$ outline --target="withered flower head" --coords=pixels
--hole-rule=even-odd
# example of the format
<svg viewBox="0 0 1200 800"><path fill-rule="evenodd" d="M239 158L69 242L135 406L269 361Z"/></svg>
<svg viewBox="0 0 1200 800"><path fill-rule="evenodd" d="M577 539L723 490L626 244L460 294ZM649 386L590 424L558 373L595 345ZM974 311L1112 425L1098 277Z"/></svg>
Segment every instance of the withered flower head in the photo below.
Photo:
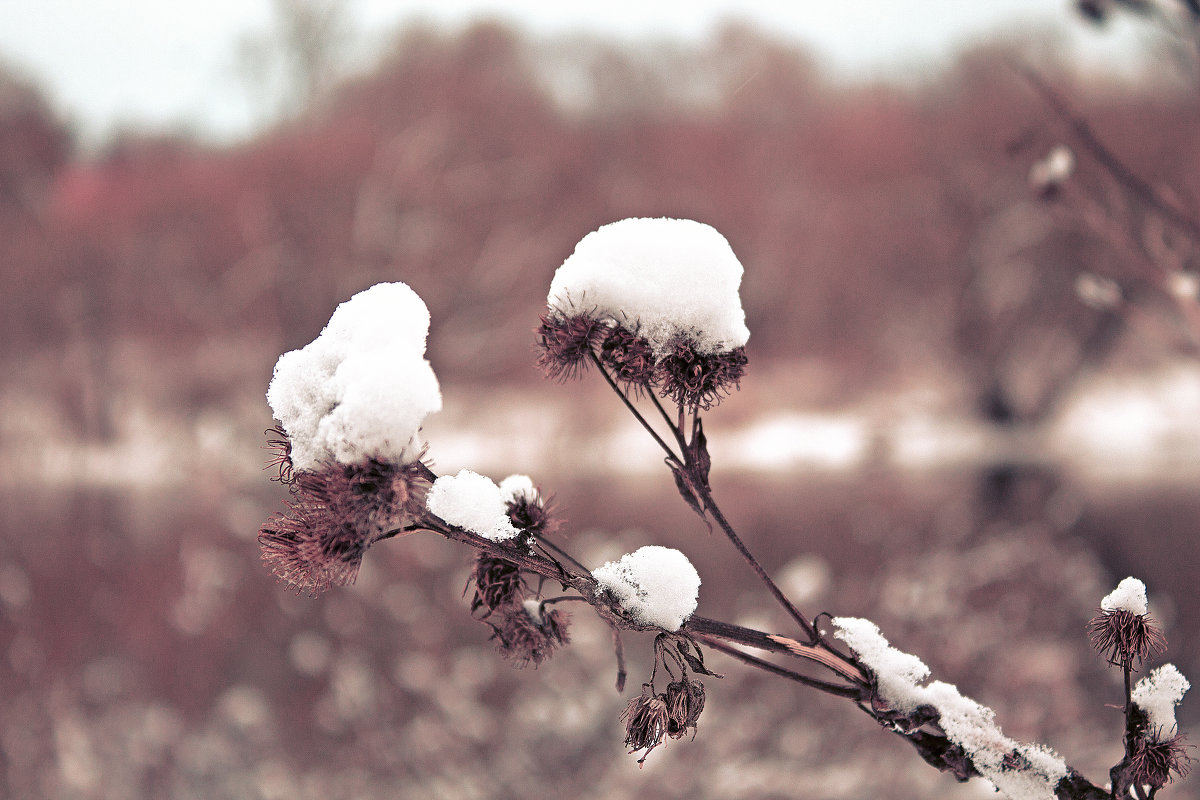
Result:
<svg viewBox="0 0 1200 800"><path fill-rule="evenodd" d="M481 554L476 557L474 566L467 587L473 582L475 586L475 593L471 605L472 615L481 608L487 608L484 618L488 616L498 607L521 603L522 580L518 566L510 561Z"/></svg>
<svg viewBox="0 0 1200 800"><path fill-rule="evenodd" d="M368 459L354 466L326 461L319 470L293 472L291 487L293 495L289 513L273 515L260 529L259 540L263 560L272 573L298 590L314 595L336 585L347 585L355 580L364 553L374 542L392 535L424 514L424 496L429 484L418 463L398 464Z"/></svg>
<svg viewBox="0 0 1200 800"><path fill-rule="evenodd" d="M354 582L361 564L361 558L371 543L350 522L336 518L327 507L311 503L300 502L291 505L290 513L273 515L260 529L258 538L263 562L275 576L299 592L314 596L334 586L343 586Z"/></svg>
<svg viewBox="0 0 1200 800"><path fill-rule="evenodd" d="M267 463L267 469L276 469L277 475L271 479L288 486L293 483L294 477L294 470L291 455L291 442L286 433L281 426L277 425L266 430L265 434L269 437L265 449L270 450L271 456Z"/></svg>
<svg viewBox="0 0 1200 800"><path fill-rule="evenodd" d="M639 750L645 751L638 761L639 765L643 764L652 750L663 743L663 737L668 732L670 721L666 694L655 694L651 684L643 684L641 696L632 699L620 716L626 727L625 743L630 749L630 754Z"/></svg>
<svg viewBox="0 0 1200 800"><path fill-rule="evenodd" d="M583 314L568 315L554 310L541 314L540 323L536 331L539 352L536 365L550 378L561 381L576 379L588 366L591 355L603 334L605 325L599 321Z"/></svg>
<svg viewBox="0 0 1200 800"><path fill-rule="evenodd" d="M536 667L551 656L560 645L569 643L569 616L561 611L546 609L536 600L529 600L522 604L512 604L500 608L497 615L498 621L492 624L498 652L519 667L523 667L532 662Z"/></svg>
<svg viewBox="0 0 1200 800"><path fill-rule="evenodd" d="M740 385L747 362L744 347L739 347L729 351L709 354L697 352L686 339L681 338L676 341L674 349L659 360L657 380L660 386L660 394L679 405L694 409L701 408L707 410L718 404L722 398Z"/></svg>
<svg viewBox="0 0 1200 800"><path fill-rule="evenodd" d="M1165 637L1155 621L1146 614L1137 614L1127 609L1101 610L1088 622L1088 631L1093 647L1115 665L1130 665L1139 664L1152 654L1165 652L1167 644Z"/></svg>
<svg viewBox="0 0 1200 800"><path fill-rule="evenodd" d="M605 330L600 346L600 359L611 372L614 380L628 389L638 390L649 389L654 382L657 374L652 346L646 338L628 330L620 325L612 325Z"/></svg>
<svg viewBox="0 0 1200 800"><path fill-rule="evenodd" d="M1190 769L1191 758L1186 751L1189 746L1185 743L1183 733L1157 741L1152 738L1139 737L1133 741L1131 751L1127 759L1125 776L1131 785L1143 786L1148 785L1156 789L1172 780L1172 773L1179 778L1186 777Z"/></svg>
<svg viewBox="0 0 1200 800"><path fill-rule="evenodd" d="M697 722L705 703L705 691L702 683L685 678L669 683L665 695L665 700L668 712L668 735L676 739L683 737L690 728L694 739L697 728Z"/></svg>
<svg viewBox="0 0 1200 800"><path fill-rule="evenodd" d="M535 536L556 532L560 522L554 517L554 505L551 499L544 499L537 491L530 493L519 493L506 502L506 512L514 527L524 533Z"/></svg>

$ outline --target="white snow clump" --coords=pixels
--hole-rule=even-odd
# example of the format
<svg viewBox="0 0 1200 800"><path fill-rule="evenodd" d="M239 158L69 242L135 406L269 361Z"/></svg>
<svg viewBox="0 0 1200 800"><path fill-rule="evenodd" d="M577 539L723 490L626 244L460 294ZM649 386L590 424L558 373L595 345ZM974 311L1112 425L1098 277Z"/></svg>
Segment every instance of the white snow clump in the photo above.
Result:
<svg viewBox="0 0 1200 800"><path fill-rule="evenodd" d="M1168 663L1159 667L1137 682L1131 693L1131 698L1135 704L1145 712L1148 718L1148 727L1149 737L1154 741L1161 741L1174 735L1177 725L1175 714L1175 708L1189 689L1191 684L1173 664Z"/></svg>
<svg viewBox="0 0 1200 800"><path fill-rule="evenodd" d="M598 583L598 589L611 592L635 621L673 631L677 631L697 607L698 591L701 581L697 571L684 554L674 549L653 545L642 547L614 562L609 562L591 572Z"/></svg>
<svg viewBox="0 0 1200 800"><path fill-rule="evenodd" d="M630 218L608 224L585 236L556 272L551 284L547 302L550 308L564 314L582 313L599 318L610 317L648 339L657 357L668 351L676 337L685 336L699 353L726 352L746 344L749 334L738 291L744 269L725 238L710 225L691 220L664 218Z"/></svg>
<svg viewBox="0 0 1200 800"><path fill-rule="evenodd" d="M875 674L881 698L901 712L910 712L923 705L933 706L939 713L939 724L950 740L963 748L983 777L991 782L1008 800L1055 800L1054 786L1069 773L1065 762L1051 750L1040 745L1020 743L1004 735L994 719L994 711L961 694L954 685L937 680L924 686L918 683L928 677L930 671L919 658L890 646L875 624L866 619L839 617L832 620L837 638L842 639ZM1019 768L1011 766L1014 755Z"/></svg>
<svg viewBox="0 0 1200 800"><path fill-rule="evenodd" d="M369 457L398 462L410 461L419 455L418 431L426 415L441 410L442 400L438 381L424 353L430 318L425 304L409 286L399 282L373 285L338 306L320 335L305 347L283 354L277 361L266 399L290 440L292 465L298 470L315 470L324 459L351 465Z"/></svg>
<svg viewBox="0 0 1200 800"><path fill-rule="evenodd" d="M503 541L516 537L519 532L513 525L507 514L505 497L501 489L491 479L464 468L455 476L444 475L436 479L428 492L426 503L429 510L446 522L477 534L493 541Z"/></svg>
<svg viewBox="0 0 1200 800"><path fill-rule="evenodd" d="M1145 584L1140 580L1133 577L1127 577L1120 582L1114 590L1102 599L1100 606L1101 610L1106 612L1127 611L1135 615L1146 615L1148 608Z"/></svg>
<svg viewBox="0 0 1200 800"><path fill-rule="evenodd" d="M536 499L537 493L531 478L527 475L515 474L507 477L500 482L499 489L504 503L514 502L522 498L530 500Z"/></svg>

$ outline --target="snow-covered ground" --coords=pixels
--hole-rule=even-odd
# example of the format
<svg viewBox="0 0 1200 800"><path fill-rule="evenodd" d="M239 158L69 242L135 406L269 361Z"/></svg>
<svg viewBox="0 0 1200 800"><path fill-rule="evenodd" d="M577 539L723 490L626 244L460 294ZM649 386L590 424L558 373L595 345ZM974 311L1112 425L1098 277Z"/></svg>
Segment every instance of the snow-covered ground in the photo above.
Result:
<svg viewBox="0 0 1200 800"><path fill-rule="evenodd" d="M760 473L849 472L866 468L930 472L995 463L1028 463L1060 466L1088 480L1140 483L1193 481L1200 477L1200 365L1180 364L1152 374L1107 378L1087 384L1051 423L1037 430L998 430L957 413L937 392L872 397L844 409L763 408L726 424L721 408L709 413L706 426L716 472ZM121 403L115 439L105 442L79 441L54 407L18 386L0 390L0 485L152 486L178 484L200 471L218 472L231 482L258 480L266 457L261 430L272 423L265 402L256 416L249 396L235 408L175 414L133 397ZM582 403L544 384L482 392L451 386L444 387L445 409L427 419L422 433L439 472L469 468L497 478L515 471L538 475L638 474L659 471L661 456L654 443L599 385Z"/></svg>

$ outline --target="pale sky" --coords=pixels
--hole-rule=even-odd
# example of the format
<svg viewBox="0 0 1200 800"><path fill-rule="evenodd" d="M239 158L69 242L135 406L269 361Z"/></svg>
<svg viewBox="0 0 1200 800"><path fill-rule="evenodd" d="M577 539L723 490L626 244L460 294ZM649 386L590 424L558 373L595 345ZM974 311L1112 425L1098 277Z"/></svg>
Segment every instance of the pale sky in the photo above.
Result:
<svg viewBox="0 0 1200 800"><path fill-rule="evenodd" d="M93 139L121 125L157 128L183 127L218 138L234 138L255 124L247 86L237 70L236 45L239 38L269 29L273 0L0 0L0 57L43 85L56 107ZM853 77L885 75L898 65L937 63L974 38L1038 23L1065 32L1068 40L1092 60L1126 58L1137 38L1127 24L1102 32L1078 19L1069 0L789 0L609 0L585 3L549 0L344 0L354 28L367 45L414 16L459 27L480 14L508 19L539 36L582 30L628 38L672 37L693 41L704 39L722 20L741 18L811 48L834 73Z"/></svg>

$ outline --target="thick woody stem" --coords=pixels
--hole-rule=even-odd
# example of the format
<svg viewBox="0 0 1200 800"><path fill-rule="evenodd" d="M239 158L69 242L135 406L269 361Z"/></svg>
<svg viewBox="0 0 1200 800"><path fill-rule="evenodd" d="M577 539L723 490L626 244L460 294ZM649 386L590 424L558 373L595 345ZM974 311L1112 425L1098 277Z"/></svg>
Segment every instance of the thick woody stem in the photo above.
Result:
<svg viewBox="0 0 1200 800"><path fill-rule="evenodd" d="M852 699L859 699L863 693L861 688L836 684L809 677L754 656L729 645L710 635L697 635L696 638L712 648L739 660L746 664L770 673L781 676L826 693Z"/></svg>

